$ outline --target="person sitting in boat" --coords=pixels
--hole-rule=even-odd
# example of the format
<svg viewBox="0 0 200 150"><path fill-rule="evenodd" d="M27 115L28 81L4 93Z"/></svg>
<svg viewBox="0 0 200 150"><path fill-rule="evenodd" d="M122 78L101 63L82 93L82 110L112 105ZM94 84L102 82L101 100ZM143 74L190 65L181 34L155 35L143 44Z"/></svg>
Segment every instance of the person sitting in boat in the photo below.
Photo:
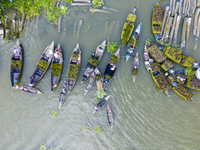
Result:
<svg viewBox="0 0 200 150"><path fill-rule="evenodd" d="M99 109L98 104L95 108L96 111L100 110Z"/></svg>
<svg viewBox="0 0 200 150"><path fill-rule="evenodd" d="M23 90L25 91L29 90L25 87L23 87Z"/></svg>

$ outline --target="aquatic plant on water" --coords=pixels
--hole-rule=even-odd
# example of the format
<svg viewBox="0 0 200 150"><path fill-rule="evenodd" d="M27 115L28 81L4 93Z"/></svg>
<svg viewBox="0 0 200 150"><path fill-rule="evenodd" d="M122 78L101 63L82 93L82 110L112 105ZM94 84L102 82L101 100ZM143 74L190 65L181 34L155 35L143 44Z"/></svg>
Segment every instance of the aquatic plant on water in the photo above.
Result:
<svg viewBox="0 0 200 150"><path fill-rule="evenodd" d="M48 109L47 113L50 114L51 118L57 117L58 113L57 111L50 112Z"/></svg>
<svg viewBox="0 0 200 150"><path fill-rule="evenodd" d="M117 45L118 47L117 42L107 42L109 43L105 46L107 46L107 51L112 54L113 54L116 50Z"/></svg>
<svg viewBox="0 0 200 150"><path fill-rule="evenodd" d="M84 125L82 125L81 130L80 132L83 133L84 132L88 132L89 130L89 128Z"/></svg>
<svg viewBox="0 0 200 150"><path fill-rule="evenodd" d="M47 148L44 143L43 141L40 145L40 149L38 150L46 150L48 149ZM55 148L52 147L49 149L48 150L61 150L57 147L53 147Z"/></svg>
<svg viewBox="0 0 200 150"><path fill-rule="evenodd" d="M95 95L95 100L94 104L100 103L99 102L99 100L103 98L103 97L107 95L107 93L102 90L101 91L97 91L97 93L93 95Z"/></svg>
<svg viewBox="0 0 200 150"><path fill-rule="evenodd" d="M96 127L91 130L96 133L101 133L102 128L101 127L100 125Z"/></svg>
<svg viewBox="0 0 200 150"><path fill-rule="evenodd" d="M187 77L195 77L196 70L194 70L191 68L186 68L184 71L185 75L187 75Z"/></svg>
<svg viewBox="0 0 200 150"><path fill-rule="evenodd" d="M98 8L102 6L103 4L104 6L104 1L102 0L92 0L92 8Z"/></svg>

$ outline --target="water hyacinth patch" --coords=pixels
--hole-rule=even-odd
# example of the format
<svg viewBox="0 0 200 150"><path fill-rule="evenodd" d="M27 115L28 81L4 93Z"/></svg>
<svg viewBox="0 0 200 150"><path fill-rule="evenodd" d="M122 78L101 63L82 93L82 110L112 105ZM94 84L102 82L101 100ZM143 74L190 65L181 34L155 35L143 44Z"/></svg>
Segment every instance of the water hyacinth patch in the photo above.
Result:
<svg viewBox="0 0 200 150"><path fill-rule="evenodd" d="M89 130L89 128L84 125L82 125L81 130L80 132L83 133L84 132L88 132Z"/></svg>
<svg viewBox="0 0 200 150"><path fill-rule="evenodd" d="M96 133L101 133L102 128L101 127L100 125L96 127L91 130Z"/></svg>
<svg viewBox="0 0 200 150"><path fill-rule="evenodd" d="M107 47L107 51L112 54L113 54L116 50L117 45L118 47L117 42L108 42Z"/></svg>
<svg viewBox="0 0 200 150"><path fill-rule="evenodd" d="M91 8L100 8L103 4L104 6L104 1L102 0L92 0L92 3L93 7Z"/></svg>

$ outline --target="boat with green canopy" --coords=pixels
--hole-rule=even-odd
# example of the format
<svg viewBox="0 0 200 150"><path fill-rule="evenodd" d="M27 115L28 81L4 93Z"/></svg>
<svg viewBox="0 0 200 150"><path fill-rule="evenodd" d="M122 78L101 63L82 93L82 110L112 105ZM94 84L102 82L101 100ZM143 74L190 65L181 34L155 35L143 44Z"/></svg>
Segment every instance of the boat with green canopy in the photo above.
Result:
<svg viewBox="0 0 200 150"><path fill-rule="evenodd" d="M105 88L108 84L116 71L117 68L119 63L120 57L120 47L111 57L107 65L104 73L103 82L103 88Z"/></svg>
<svg viewBox="0 0 200 150"><path fill-rule="evenodd" d="M78 42L77 44L73 51L69 62L67 74L67 79L64 83L63 81L63 86L60 93L59 104L59 108L61 108L64 102L66 95L73 90L74 87L78 78L79 73L81 64L81 51L79 47L79 46Z"/></svg>
<svg viewBox="0 0 200 150"><path fill-rule="evenodd" d="M157 63L152 63L154 64L150 65L150 72L152 76L153 81L155 82L159 90L160 90L166 94L168 96L169 96L169 92L168 91L171 87L165 75L160 71L161 69L159 64Z"/></svg>
<svg viewBox="0 0 200 150"><path fill-rule="evenodd" d="M54 89L57 88L59 80L60 80L61 74L62 72L63 58L62 50L60 46L60 42L54 52L53 59L52 57L51 70L51 91L52 91L56 90Z"/></svg>
<svg viewBox="0 0 200 150"><path fill-rule="evenodd" d="M88 62L85 67L83 74L81 83L82 83L87 80L98 65L104 53L106 45L106 40L104 40L96 49L89 59Z"/></svg>
<svg viewBox="0 0 200 150"><path fill-rule="evenodd" d="M139 40L142 28L142 23L139 23L133 34L133 35L129 41L128 44L128 48L126 52L126 63L128 61L133 54L134 51L137 47Z"/></svg>
<svg viewBox="0 0 200 150"><path fill-rule="evenodd" d="M193 68L197 68L199 67L198 63L194 62L194 59L192 57L188 56L184 56L184 55L181 50L176 49L171 47L165 47L164 46L163 51L167 58L176 63L184 67L191 68L189 67Z"/></svg>
<svg viewBox="0 0 200 150"><path fill-rule="evenodd" d="M33 73L30 78L29 86L34 87L40 80L44 75L48 69L48 67L49 67L53 56L54 50L54 40L44 51L40 57L40 58L35 68Z"/></svg>
<svg viewBox="0 0 200 150"><path fill-rule="evenodd" d="M11 59L10 75L11 82L11 86L14 87L17 82L22 70L22 63L23 59L22 56L22 52L18 39L14 47L13 48Z"/></svg>
<svg viewBox="0 0 200 150"><path fill-rule="evenodd" d="M168 81L171 85L172 87L170 88L182 98L182 99L187 100L194 102L193 97L192 99L193 94L188 90L187 89L184 85L176 81L176 77L172 75L169 75L168 77Z"/></svg>
<svg viewBox="0 0 200 150"><path fill-rule="evenodd" d="M134 28L134 24L136 20L136 9L137 11L136 7L135 7L132 12L128 14L126 21L123 26L122 32L120 38L120 42L122 49L124 45L128 42L130 38Z"/></svg>
<svg viewBox="0 0 200 150"><path fill-rule="evenodd" d="M159 40L161 37L160 33L161 33L162 24L163 20L163 11L162 7L160 7L158 3L157 3L154 8L152 14L152 31L154 36L156 40Z"/></svg>

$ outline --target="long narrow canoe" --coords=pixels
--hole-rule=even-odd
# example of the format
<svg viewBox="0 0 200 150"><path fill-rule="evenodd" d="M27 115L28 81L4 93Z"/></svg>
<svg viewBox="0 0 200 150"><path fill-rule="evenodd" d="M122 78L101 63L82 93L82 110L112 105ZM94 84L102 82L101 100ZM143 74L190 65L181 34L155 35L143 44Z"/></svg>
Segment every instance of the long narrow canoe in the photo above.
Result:
<svg viewBox="0 0 200 150"><path fill-rule="evenodd" d="M22 52L18 39L16 43L16 44L13 48L11 60L10 76L11 82L12 87L15 86L16 82L17 82L22 69Z"/></svg>
<svg viewBox="0 0 200 150"><path fill-rule="evenodd" d="M89 60L84 70L84 73L83 74L81 83L82 83L87 80L98 65L103 55L105 48L106 44L106 40L104 41L98 46L97 47L95 51L91 56L89 59Z"/></svg>
<svg viewBox="0 0 200 150"><path fill-rule="evenodd" d="M61 76L63 63L63 56L62 51L60 46L60 42L54 52L53 59L52 57L51 70L51 91L55 91L53 90L58 86L58 82L59 82Z"/></svg>
<svg viewBox="0 0 200 150"><path fill-rule="evenodd" d="M113 76L118 66L120 58L120 47L111 57L111 58L108 63L104 73L103 82L103 88L105 88L108 84Z"/></svg>
<svg viewBox="0 0 200 150"><path fill-rule="evenodd" d="M113 115L110 107L108 103L107 106L107 117L109 125L110 125L111 129L113 128Z"/></svg>
<svg viewBox="0 0 200 150"><path fill-rule="evenodd" d="M87 93L92 87L95 81L96 75L95 71L96 69L94 71L90 76L88 80L87 85L85 91L85 96Z"/></svg>
<svg viewBox="0 0 200 150"><path fill-rule="evenodd" d="M71 91L72 91L75 85L78 78L79 73L80 69L81 61L81 51L79 47L79 46L78 42L77 45L74 49L71 56L68 67L67 77L67 81L65 82L64 83L60 94L59 103L59 108L61 108L64 102L64 100L67 94Z"/></svg>
<svg viewBox="0 0 200 150"><path fill-rule="evenodd" d="M110 97L110 95L103 97L100 102L96 105L93 111L93 113L97 112L98 111L106 104Z"/></svg>
<svg viewBox="0 0 200 150"><path fill-rule="evenodd" d="M121 35L120 42L122 49L123 47L126 43L127 43L130 38L134 28L134 24L136 19L136 6L131 13L128 14L130 15L128 15L125 23L124 24Z"/></svg>
<svg viewBox="0 0 200 150"><path fill-rule="evenodd" d="M54 40L44 51L40 57L40 58L37 64L33 73L30 78L29 86L34 87L36 83L38 83L40 80L44 75L48 69L48 67L49 67L53 56L54 48Z"/></svg>
<svg viewBox="0 0 200 150"><path fill-rule="evenodd" d="M133 63L132 76L133 82L135 82L137 75L139 67L139 60L138 53L137 53L134 59Z"/></svg>
<svg viewBox="0 0 200 150"><path fill-rule="evenodd" d="M28 86L15 86L15 89L19 89L25 92L27 92L33 94L42 94L42 92L35 88Z"/></svg>
<svg viewBox="0 0 200 150"><path fill-rule="evenodd" d="M126 63L128 61L133 54L134 50L137 48L137 44L138 44L142 28L142 23L139 23L133 34L133 35L128 43L128 48L126 52Z"/></svg>

